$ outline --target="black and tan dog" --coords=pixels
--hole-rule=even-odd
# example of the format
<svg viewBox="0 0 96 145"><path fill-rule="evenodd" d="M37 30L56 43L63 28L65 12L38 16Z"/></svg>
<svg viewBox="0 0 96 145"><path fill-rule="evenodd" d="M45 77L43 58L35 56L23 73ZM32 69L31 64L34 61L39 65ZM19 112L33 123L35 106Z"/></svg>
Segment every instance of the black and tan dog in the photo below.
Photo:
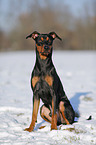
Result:
<svg viewBox="0 0 96 145"><path fill-rule="evenodd" d="M32 121L28 129L27 127L25 130L30 132L34 130L35 124L36 120L37 122L37 117L39 106L40 100L41 98L44 104L41 108L40 111L41 117L46 121L51 123L51 130L53 129L57 129L57 125L64 124L72 124L74 121L75 114L73 109L63 89L63 87L59 77L56 72L55 68L52 61L52 53L53 47L52 45L55 38L61 39L55 32L51 32L48 34L41 34L35 31L26 37L26 39L28 38L32 38L35 40L36 44L36 61L32 74L31 81L31 85L33 92L33 106Z"/></svg>

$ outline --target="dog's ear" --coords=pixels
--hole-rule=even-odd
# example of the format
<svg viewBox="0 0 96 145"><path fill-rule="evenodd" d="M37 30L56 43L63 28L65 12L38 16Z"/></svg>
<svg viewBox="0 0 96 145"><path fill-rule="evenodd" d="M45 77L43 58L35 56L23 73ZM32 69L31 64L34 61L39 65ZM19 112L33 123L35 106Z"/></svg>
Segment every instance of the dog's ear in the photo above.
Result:
<svg viewBox="0 0 96 145"><path fill-rule="evenodd" d="M34 40L41 34L36 31L32 32L34 33L29 34L26 38L26 39L31 38L35 39Z"/></svg>
<svg viewBox="0 0 96 145"><path fill-rule="evenodd" d="M54 40L56 38L60 39L58 40L63 40L54 32L50 32L49 34L53 39Z"/></svg>

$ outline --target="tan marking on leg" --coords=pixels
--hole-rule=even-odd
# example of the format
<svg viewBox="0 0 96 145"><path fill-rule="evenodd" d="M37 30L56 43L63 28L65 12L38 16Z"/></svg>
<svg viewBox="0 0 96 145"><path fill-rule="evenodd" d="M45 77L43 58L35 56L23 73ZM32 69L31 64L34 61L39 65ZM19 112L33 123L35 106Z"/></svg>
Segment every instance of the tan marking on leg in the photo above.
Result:
<svg viewBox="0 0 96 145"><path fill-rule="evenodd" d="M52 98L52 116L51 129L52 131L53 129L57 130L57 114L54 114L54 102Z"/></svg>
<svg viewBox="0 0 96 145"><path fill-rule="evenodd" d="M57 130L57 114L56 114L52 116L51 129L52 130Z"/></svg>
<svg viewBox="0 0 96 145"><path fill-rule="evenodd" d="M39 77L35 76L32 78L32 84L33 88L34 88L36 84L39 80Z"/></svg>
<svg viewBox="0 0 96 145"><path fill-rule="evenodd" d="M59 108L62 113L65 109L64 104L64 103L62 100L59 105Z"/></svg>
<svg viewBox="0 0 96 145"><path fill-rule="evenodd" d="M29 131L29 132L33 131L35 126L35 122L37 121L37 116L40 102L40 100L34 100L34 106L33 104L34 108L33 106L32 120L30 125L29 128L26 128L25 131Z"/></svg>
<svg viewBox="0 0 96 145"><path fill-rule="evenodd" d="M64 113L65 107L64 106L64 102L62 100L59 105L59 108L63 118L68 126L68 124L70 124L68 120L66 118Z"/></svg>
<svg viewBox="0 0 96 145"><path fill-rule="evenodd" d="M42 129L46 127L47 126L40 126L39 129Z"/></svg>
<svg viewBox="0 0 96 145"><path fill-rule="evenodd" d="M50 85L48 86L52 86L53 82L53 78L51 76L47 75L45 78L45 81Z"/></svg>
<svg viewBox="0 0 96 145"><path fill-rule="evenodd" d="M41 116L44 120L48 122L51 123L52 120L52 117L49 116L50 110L47 107L43 106L41 111ZM44 116L46 116L44 117ZM45 118L45 117L47 117Z"/></svg>

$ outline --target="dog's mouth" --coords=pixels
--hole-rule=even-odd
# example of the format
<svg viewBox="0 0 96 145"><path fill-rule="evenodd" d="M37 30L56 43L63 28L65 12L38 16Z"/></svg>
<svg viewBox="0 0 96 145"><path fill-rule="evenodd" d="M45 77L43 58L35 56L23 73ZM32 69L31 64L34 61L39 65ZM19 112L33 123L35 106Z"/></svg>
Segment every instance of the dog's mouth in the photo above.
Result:
<svg viewBox="0 0 96 145"><path fill-rule="evenodd" d="M44 56L48 56L51 52L52 47L53 46L43 45L42 50L41 48L40 54Z"/></svg>
<svg viewBox="0 0 96 145"><path fill-rule="evenodd" d="M40 54L44 56L47 56L51 53L49 52L43 51L45 52L40 52Z"/></svg>
<svg viewBox="0 0 96 145"><path fill-rule="evenodd" d="M43 59L47 59L45 58L49 57L52 52L52 46L48 46L44 45L42 46L38 46L36 43L36 47L39 54L42 60Z"/></svg>

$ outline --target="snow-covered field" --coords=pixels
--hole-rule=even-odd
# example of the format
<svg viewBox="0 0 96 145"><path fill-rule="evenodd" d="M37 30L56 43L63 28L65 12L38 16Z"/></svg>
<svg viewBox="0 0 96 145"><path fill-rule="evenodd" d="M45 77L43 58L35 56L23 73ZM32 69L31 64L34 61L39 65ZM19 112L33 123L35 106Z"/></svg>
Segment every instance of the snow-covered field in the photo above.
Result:
<svg viewBox="0 0 96 145"><path fill-rule="evenodd" d="M78 122L73 124L74 125L59 126L57 130L50 131L50 124L45 122L41 118L38 112L38 119L34 131L30 133L24 131L24 128L28 127L30 123L31 119L32 107L32 93L30 83L31 72L33 68L35 61L35 53L32 51L26 51L24 52L16 52L0 53L0 145L96 145L96 52L94 51L55 51L53 54L53 60L54 64L63 84L66 93L72 104L75 111L79 113L81 117L77 118ZM42 129L38 129L42 125L46 125L46 127ZM92 120L86 120L90 115L92 116Z"/></svg>

